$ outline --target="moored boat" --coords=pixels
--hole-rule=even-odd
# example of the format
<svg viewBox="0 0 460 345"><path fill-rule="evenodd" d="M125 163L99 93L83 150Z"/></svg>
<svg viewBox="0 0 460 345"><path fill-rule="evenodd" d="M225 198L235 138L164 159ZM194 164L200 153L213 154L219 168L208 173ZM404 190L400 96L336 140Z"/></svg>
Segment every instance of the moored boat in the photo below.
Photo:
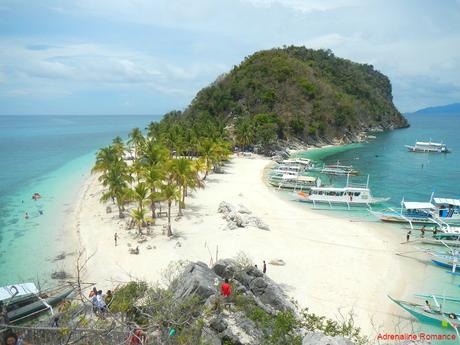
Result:
<svg viewBox="0 0 460 345"><path fill-rule="evenodd" d="M27 283L21 284L12 285L0 288L0 301L5 305L9 322L12 323L23 321L32 317L35 317L61 302L71 294L75 290L71 287L60 287L49 291L39 292L35 285L32 283Z"/></svg>
<svg viewBox="0 0 460 345"><path fill-rule="evenodd" d="M401 300L394 299L390 296L388 296L392 301L408 312L422 322L431 324L437 326L444 327L448 327L449 325L454 328L458 328L460 325L460 314L453 312L444 312L440 307L433 308L426 304L424 305ZM436 303L438 304L437 300L435 299Z"/></svg>
<svg viewBox="0 0 460 345"><path fill-rule="evenodd" d="M417 141L414 145L405 145L406 148L411 152L426 152L445 153L449 153L450 151L445 144L441 143L431 142L431 140L427 142L421 142Z"/></svg>
<svg viewBox="0 0 460 345"><path fill-rule="evenodd" d="M438 198L434 198L432 197L429 202L420 202L402 201L400 210L396 210L391 208L378 212L371 212L379 219L386 222L394 222L416 224L428 224L441 226L446 224L449 225L453 225L460 224L460 200L456 199Z"/></svg>
<svg viewBox="0 0 460 345"><path fill-rule="evenodd" d="M309 193L301 192L296 193L297 199L302 202L311 202L315 207L317 203L327 204L332 207L332 204L340 204L345 205L349 208L352 206L368 206L385 202L389 200L389 198L378 198L372 196L369 186L369 176L365 185L350 184L348 175L346 186L344 187L312 187Z"/></svg>
<svg viewBox="0 0 460 345"><path fill-rule="evenodd" d="M358 171L354 170L352 166L350 165L342 165L338 160L336 164L330 164L328 165L324 164L321 166L315 166L311 165L308 169L309 171L313 171L318 172L323 174L332 175L344 176L347 175L359 175Z"/></svg>
<svg viewBox="0 0 460 345"><path fill-rule="evenodd" d="M319 177L307 176L291 174L284 174L281 176L275 175L271 176L268 180L269 184L275 187L279 188L299 190L308 190L315 186L321 185L321 181Z"/></svg>
<svg viewBox="0 0 460 345"><path fill-rule="evenodd" d="M448 246L451 247L460 247L460 229L457 230L456 228L450 227L451 232L438 232L430 236L425 236L422 238L420 238L420 242L424 243L424 244Z"/></svg>

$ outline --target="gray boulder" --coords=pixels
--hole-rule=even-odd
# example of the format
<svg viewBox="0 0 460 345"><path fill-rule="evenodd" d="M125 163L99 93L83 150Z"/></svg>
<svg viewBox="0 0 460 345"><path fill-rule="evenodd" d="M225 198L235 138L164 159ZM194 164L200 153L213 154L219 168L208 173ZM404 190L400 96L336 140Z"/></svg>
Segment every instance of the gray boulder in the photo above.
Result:
<svg viewBox="0 0 460 345"><path fill-rule="evenodd" d="M170 289L174 292L176 297L182 299L191 295L196 295L206 300L208 297L217 293L216 283L220 280L216 273L212 270L203 262L189 263L184 269L184 270L175 281L171 284Z"/></svg>
<svg viewBox="0 0 460 345"><path fill-rule="evenodd" d="M303 339L302 345L353 345L352 341L348 339L343 337L337 336L334 337L325 335L323 333L317 332L313 332L315 333L310 333L306 335Z"/></svg>
<svg viewBox="0 0 460 345"><path fill-rule="evenodd" d="M201 340L200 344L205 345L222 345L222 342L220 338L211 328L207 327L203 327L201 335Z"/></svg>
<svg viewBox="0 0 460 345"><path fill-rule="evenodd" d="M262 344L263 334L255 323L255 322L247 318L243 312L238 312L225 315L225 320L227 324L227 328L225 330L221 335L223 340L229 341L233 344L250 345L257 345Z"/></svg>
<svg viewBox="0 0 460 345"><path fill-rule="evenodd" d="M250 282L250 289L253 293L256 296L260 296L264 293L267 288L268 285L264 278L260 277L257 277Z"/></svg>
<svg viewBox="0 0 460 345"><path fill-rule="evenodd" d="M222 213L225 216L232 212L236 212L236 211L235 207L231 204L224 201L223 201L219 204L218 209L218 213Z"/></svg>
<svg viewBox="0 0 460 345"><path fill-rule="evenodd" d="M228 213L226 217L227 221L235 223L238 227L245 227L248 223L246 217L237 212L233 211L229 213Z"/></svg>
<svg viewBox="0 0 460 345"><path fill-rule="evenodd" d="M261 219L257 217L253 216L252 216L247 219L247 223L248 225L256 227L263 230L270 230L268 225Z"/></svg>
<svg viewBox="0 0 460 345"><path fill-rule="evenodd" d="M220 316L217 316L210 321L210 327L217 332L220 333L227 329L228 325L226 321Z"/></svg>
<svg viewBox="0 0 460 345"><path fill-rule="evenodd" d="M213 268L213 270L216 274L222 278L226 278L230 279L234 276L238 269L238 266L235 260L229 259L225 259L221 260L218 260L215 264Z"/></svg>
<svg viewBox="0 0 460 345"><path fill-rule="evenodd" d="M239 213L246 214L250 214L252 213L248 208L241 204L240 203L238 210Z"/></svg>

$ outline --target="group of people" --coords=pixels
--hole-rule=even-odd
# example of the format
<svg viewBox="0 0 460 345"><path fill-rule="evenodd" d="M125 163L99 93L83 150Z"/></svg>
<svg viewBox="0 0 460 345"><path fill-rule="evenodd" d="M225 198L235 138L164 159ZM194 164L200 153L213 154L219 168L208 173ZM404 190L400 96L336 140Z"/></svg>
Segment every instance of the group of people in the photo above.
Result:
<svg viewBox="0 0 460 345"><path fill-rule="evenodd" d="M21 337L19 336L15 333L10 330L8 331L7 331L4 337L4 343L1 344L10 345L32 345L31 343L25 340Z"/></svg>
<svg viewBox="0 0 460 345"><path fill-rule="evenodd" d="M102 290L98 290L96 289L98 288L94 287L93 288L89 294L89 299L90 297L93 307L93 311L97 314L104 314L108 311L108 307L113 299L113 295L111 291L112 290L108 290L105 296L103 298L103 294Z"/></svg>

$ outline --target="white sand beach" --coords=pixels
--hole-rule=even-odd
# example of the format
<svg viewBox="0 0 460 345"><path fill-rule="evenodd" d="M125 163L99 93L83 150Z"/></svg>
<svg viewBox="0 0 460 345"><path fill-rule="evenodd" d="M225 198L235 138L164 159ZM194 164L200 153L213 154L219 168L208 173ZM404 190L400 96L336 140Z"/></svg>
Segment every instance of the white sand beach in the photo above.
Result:
<svg viewBox="0 0 460 345"><path fill-rule="evenodd" d="M268 265L267 275L283 286L287 294L297 300L302 307L308 307L311 312L337 319L353 310L356 322L367 334L372 335L379 330L394 330L395 314L404 314L388 300L387 293L398 297L415 292L427 268L415 261L395 255L398 251L411 250L400 244L406 234L386 228L383 224L368 222L355 222L330 216L327 212L312 210L298 203L281 198L277 192L266 185L263 180L263 170L271 161L255 156L251 158L234 158L227 164L224 174L212 174L207 178L206 188L195 192L186 201L187 207L182 218L173 222L173 231L177 237L169 239L162 232L162 225L166 223L166 217L161 217L153 228L153 236L146 242L139 244L132 238L137 229L127 230L125 221L118 220L118 212L106 213L106 206L99 202L102 190L95 175L89 178L73 215L72 228L79 232L81 244L88 255L93 255L88 265L84 281L97 283L98 287L107 289L133 278L143 279L152 283L161 279L162 273L169 263L179 260L202 261L208 264L218 248L218 258L229 258L243 252L261 268L263 260L283 259L287 265L282 266ZM252 227L228 230L226 221L217 212L220 201L226 201L236 205L242 204L268 224L271 230L267 231ZM128 243L140 249L140 255L129 254ZM114 232L119 234L118 246L114 245ZM149 244L154 249L146 249ZM174 219L177 212L174 208Z"/></svg>

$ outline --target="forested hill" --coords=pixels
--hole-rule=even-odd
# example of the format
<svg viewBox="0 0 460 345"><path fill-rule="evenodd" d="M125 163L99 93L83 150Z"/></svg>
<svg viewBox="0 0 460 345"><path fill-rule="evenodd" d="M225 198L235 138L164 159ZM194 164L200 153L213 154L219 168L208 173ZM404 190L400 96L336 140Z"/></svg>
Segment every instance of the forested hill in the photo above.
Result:
<svg viewBox="0 0 460 345"><path fill-rule="evenodd" d="M309 143L329 141L337 139L347 142L353 140L359 132L373 128L390 129L408 126L408 122L395 107L392 101L392 88L388 77L375 70L372 65L360 64L334 56L331 51L317 50L291 46L258 52L246 58L240 65L236 66L228 73L218 78L214 83L198 92L191 104L180 116L184 119L192 120L210 116L232 129L239 144L258 144L267 145L279 139L287 139L295 137Z"/></svg>

